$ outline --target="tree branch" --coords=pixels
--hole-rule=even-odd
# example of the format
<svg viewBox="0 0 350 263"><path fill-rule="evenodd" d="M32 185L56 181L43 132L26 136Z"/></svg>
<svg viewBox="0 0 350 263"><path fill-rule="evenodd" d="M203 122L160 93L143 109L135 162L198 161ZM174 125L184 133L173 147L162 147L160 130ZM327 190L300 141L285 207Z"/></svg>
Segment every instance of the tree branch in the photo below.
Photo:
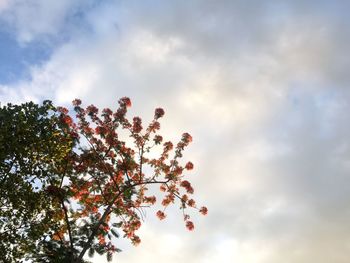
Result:
<svg viewBox="0 0 350 263"><path fill-rule="evenodd" d="M67 226L69 238L71 251L71 255L73 255L74 247L73 240L72 236L71 229L69 221L68 212L66 207L65 207L63 199L61 199L61 204L64 211L65 217L65 221ZM72 257L71 261L72 263L74 262L73 257Z"/></svg>
<svg viewBox="0 0 350 263"><path fill-rule="evenodd" d="M121 195L123 191L120 191L111 202L107 207L102 216L95 226L91 233L80 254L76 262L76 263L80 263L87 250L90 248L92 240L95 237L100 226L105 220L110 213L111 209L115 202ZM144 185L151 184L161 184L166 183L170 181L170 179L166 180L168 181L152 181L136 183L129 186L124 189L124 191L129 189L131 189L139 185L146 184Z"/></svg>

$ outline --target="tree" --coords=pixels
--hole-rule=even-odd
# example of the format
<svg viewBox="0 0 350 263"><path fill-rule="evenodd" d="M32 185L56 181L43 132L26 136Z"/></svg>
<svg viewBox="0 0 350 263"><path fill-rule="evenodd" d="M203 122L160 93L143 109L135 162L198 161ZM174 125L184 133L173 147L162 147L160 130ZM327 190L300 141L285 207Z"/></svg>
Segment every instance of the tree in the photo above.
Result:
<svg viewBox="0 0 350 263"><path fill-rule="evenodd" d="M140 244L140 238L135 234L141 225L143 210L156 203L158 193L152 194L148 193L156 187L162 192L161 204L163 208L156 213L159 219L165 219L165 208L178 201L183 212L183 218L188 229L193 230L194 226L186 209L190 207L197 209L203 214L208 213L205 207L197 208L194 200L190 197L193 193L193 188L189 181L184 180L184 171L193 169L193 165L190 161L183 165L181 161L183 151L193 139L187 132L183 134L180 141L175 145L169 141L163 142L162 136L158 134L160 127L159 119L164 116L164 110L160 108L155 109L154 118L144 130L141 118L135 116L130 122L127 117L127 108L131 106L131 100L125 97L118 100L119 106L116 111L106 108L99 115L99 109L92 105L85 108L81 107L81 101L77 99L73 101L75 116L69 115L68 109L61 107L55 108L50 104L51 115L44 111L43 115L51 121L49 134L60 139L54 151L44 151L42 157L38 159L40 176L34 175L34 178L39 180L40 184L30 179L32 175L26 171L27 164L23 165L20 175L23 182L30 187L38 187L37 191L31 191L47 198L44 206L35 205L37 212L52 221L45 222L45 227L29 242L32 246L20 255L41 262L81 262L87 251L91 257L95 252L106 255L110 261L113 254L120 251L115 244L113 236L118 238L121 232L135 245ZM6 184L17 184L10 179L9 173L13 168L3 170ZM30 153L42 152L41 144L37 144L39 148L30 149ZM8 224L12 224L11 215L2 216ZM35 136L42 143L41 133L34 131ZM3 204L8 205L10 200L6 195ZM27 196L19 196L20 202L26 201ZM24 159L29 161L30 165L32 161L25 156ZM36 115L38 121L43 120ZM28 222L34 222L29 217ZM34 216L30 211L25 211ZM7 157L3 160L11 160ZM18 241L13 247L17 247Z"/></svg>
<svg viewBox="0 0 350 263"><path fill-rule="evenodd" d="M54 203L47 202L47 195L42 189L47 185L58 180L58 169L64 165L66 156L73 148L73 142L70 136L62 131L62 126L51 102L45 101L41 107L31 102L20 105L8 105L0 109L0 237L0 252L3 262L18 262L20 258L35 250L36 244L50 232L57 227L57 221L52 215L61 208Z"/></svg>

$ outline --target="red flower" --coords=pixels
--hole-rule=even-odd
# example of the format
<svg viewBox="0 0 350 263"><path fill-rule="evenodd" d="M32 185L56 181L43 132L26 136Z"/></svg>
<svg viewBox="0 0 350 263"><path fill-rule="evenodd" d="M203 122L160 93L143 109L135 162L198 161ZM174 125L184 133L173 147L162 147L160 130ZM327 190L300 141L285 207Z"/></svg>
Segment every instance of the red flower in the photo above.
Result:
<svg viewBox="0 0 350 263"><path fill-rule="evenodd" d="M159 210L156 214L159 219L161 220L165 219L166 215L164 214L165 213Z"/></svg>
<svg viewBox="0 0 350 263"><path fill-rule="evenodd" d="M71 117L67 115L66 115L62 117L62 121L69 126L73 123L73 121Z"/></svg>
<svg viewBox="0 0 350 263"><path fill-rule="evenodd" d="M112 113L113 113L111 109L107 108L104 108L102 112L104 115L112 115Z"/></svg>
<svg viewBox="0 0 350 263"><path fill-rule="evenodd" d="M136 220L130 223L132 224L130 226L132 230L138 230L141 226L141 222L138 220Z"/></svg>
<svg viewBox="0 0 350 263"><path fill-rule="evenodd" d="M155 109L155 112L154 119L158 119L164 116L164 112L165 113L163 109L162 108L159 108Z"/></svg>
<svg viewBox="0 0 350 263"><path fill-rule="evenodd" d="M149 197L145 197L144 200L147 204L148 203L152 204L152 205L156 203L156 197L155 196L151 196Z"/></svg>
<svg viewBox="0 0 350 263"><path fill-rule="evenodd" d="M188 133L184 133L182 136L182 141L186 143L187 144L191 142L192 142L192 136Z"/></svg>
<svg viewBox="0 0 350 263"><path fill-rule="evenodd" d="M162 142L163 138L162 136L158 135L157 134L154 138L154 142L157 144L160 144Z"/></svg>
<svg viewBox="0 0 350 263"><path fill-rule="evenodd" d="M191 231L194 229L194 225L193 222L189 221L186 221L186 228Z"/></svg>
<svg viewBox="0 0 350 263"><path fill-rule="evenodd" d="M98 108L97 108L93 105L89 105L86 109L88 115L92 116L93 115L97 114L98 112Z"/></svg>
<svg viewBox="0 0 350 263"><path fill-rule="evenodd" d="M173 149L173 144L169 141L170 142L165 142L164 145L164 151L169 151Z"/></svg>
<svg viewBox="0 0 350 263"><path fill-rule="evenodd" d="M162 205L164 206L168 206L169 204L174 202L174 196L173 194L170 194L166 195L162 201Z"/></svg>
<svg viewBox="0 0 350 263"><path fill-rule="evenodd" d="M134 133L139 133L142 129L142 121L140 117L134 117L133 120L133 125L132 129Z"/></svg>
<svg viewBox="0 0 350 263"><path fill-rule="evenodd" d="M183 168L181 167L176 167L174 170L174 175L181 175L183 171Z"/></svg>
<svg viewBox="0 0 350 263"><path fill-rule="evenodd" d="M162 205L164 206L168 206L171 202L172 201L168 198L164 198L162 201Z"/></svg>
<svg viewBox="0 0 350 263"><path fill-rule="evenodd" d="M137 235L134 235L131 240L133 245L135 245L136 246L140 244L141 240Z"/></svg>
<svg viewBox="0 0 350 263"><path fill-rule="evenodd" d="M97 126L95 129L95 133L98 134L104 134L105 132L105 128L101 126Z"/></svg>
<svg viewBox="0 0 350 263"><path fill-rule="evenodd" d="M79 99L74 99L72 102L73 106L77 106L81 105L81 100Z"/></svg>
<svg viewBox="0 0 350 263"><path fill-rule="evenodd" d="M64 107L57 107L57 111L64 114L68 114L68 109Z"/></svg>
<svg viewBox="0 0 350 263"><path fill-rule="evenodd" d="M130 98L126 97L124 97L120 99L119 102L120 106L123 107L131 107L131 102Z"/></svg>
<svg viewBox="0 0 350 263"><path fill-rule="evenodd" d="M149 132L155 132L155 131L160 129L160 123L157 121L153 121L153 123L152 121L147 129Z"/></svg>
<svg viewBox="0 0 350 263"><path fill-rule="evenodd" d="M166 186L162 184L161 186L160 184L160 191L165 192L166 190Z"/></svg>
<svg viewBox="0 0 350 263"><path fill-rule="evenodd" d="M192 170L194 166L192 162L188 162L185 166L186 169L188 170Z"/></svg>
<svg viewBox="0 0 350 263"><path fill-rule="evenodd" d="M185 180L181 182L180 186L184 187L188 193L193 194L194 191L190 183L186 180Z"/></svg>
<svg viewBox="0 0 350 263"><path fill-rule="evenodd" d="M76 132L72 131L71 133L70 131L70 135L73 137L71 138L79 139L79 134Z"/></svg>
<svg viewBox="0 0 350 263"><path fill-rule="evenodd" d="M200 208L199 212L204 215L207 215L208 211L208 209L207 208L203 206L203 207Z"/></svg>
<svg viewBox="0 0 350 263"><path fill-rule="evenodd" d="M191 207L195 207L195 201L192 199L191 199L188 201L188 205Z"/></svg>
<svg viewBox="0 0 350 263"><path fill-rule="evenodd" d="M105 239L103 235L100 235L98 236L99 244L104 245L106 243Z"/></svg>
<svg viewBox="0 0 350 263"><path fill-rule="evenodd" d="M114 118L118 120L123 120L125 116L126 112L126 108L119 108L113 115Z"/></svg>

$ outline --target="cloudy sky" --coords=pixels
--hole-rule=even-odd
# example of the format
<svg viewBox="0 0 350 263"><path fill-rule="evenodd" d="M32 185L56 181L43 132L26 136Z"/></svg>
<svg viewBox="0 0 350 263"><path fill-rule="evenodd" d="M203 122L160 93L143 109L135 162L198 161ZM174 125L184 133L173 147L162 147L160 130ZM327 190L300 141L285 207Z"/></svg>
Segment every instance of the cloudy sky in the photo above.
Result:
<svg viewBox="0 0 350 263"><path fill-rule="evenodd" d="M186 262L203 263L211 262L234 263L342 263L349 262L350 248L350 71L349 47L350 37L349 1L287 1L183 0L175 1L51 0L0 0L0 99L1 103L49 99L60 105L68 105L75 97L102 107L115 105L119 97L129 96L133 102L132 114L137 114L149 119L155 107L162 106L167 112L162 124L163 134L170 139L175 139L185 130L193 135L194 141L185 157L195 162L195 170L188 175L194 184L197 202L208 205L209 213L207 217L193 217L197 227L193 233L185 230L179 211L175 207L169 212L167 221L159 222L150 211L140 233L142 244L135 248L125 241L118 241L123 251L115 257L113 262L150 263L159 260L170 263ZM95 258L94 262L105 262L105 258Z"/></svg>

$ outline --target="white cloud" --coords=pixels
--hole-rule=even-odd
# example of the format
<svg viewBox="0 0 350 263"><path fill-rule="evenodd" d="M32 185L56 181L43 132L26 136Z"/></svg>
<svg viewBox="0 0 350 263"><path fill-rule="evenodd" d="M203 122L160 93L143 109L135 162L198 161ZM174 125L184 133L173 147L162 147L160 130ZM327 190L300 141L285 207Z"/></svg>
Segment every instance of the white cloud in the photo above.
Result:
<svg viewBox="0 0 350 263"><path fill-rule="evenodd" d="M208 204L210 212L207 218L198 218L198 228L188 237L181 223L168 222L172 227L161 227L152 220L143 227L141 233L144 242L135 250L128 247L115 261L137 262L141 257L145 263L166 258L166 262L238 262L242 263L307 262L347 262L349 206L349 137L350 128L347 118L349 96L346 54L350 33L344 28L346 16L334 5L294 2L263 4L259 1L249 5L244 1L223 1L219 3L210 1L151 2L143 4L132 2L106 3L90 10L86 19L93 32L78 34L57 49L46 64L32 69L32 80L19 82L15 87L2 86L1 101L40 99L50 97L59 103L69 103L74 97L81 97L85 102L105 106L112 106L120 96L130 96L135 106L131 111L145 117L152 116L154 107L163 106L167 112L163 124L165 134L173 138L185 130L194 134L194 143L186 156L195 162L197 175L192 175L198 200ZM41 34L56 34L53 25L61 24L65 17L58 11L57 18L38 17L48 25L42 26L31 25L26 28L21 21L13 22L18 27L19 37L26 32L32 37ZM68 2L62 2L58 10L68 10ZM54 7L43 3L42 8L46 10ZM23 11L23 22L30 17Z"/></svg>
<svg viewBox="0 0 350 263"><path fill-rule="evenodd" d="M73 30L67 27L73 25L67 20L75 18L73 17L79 15L78 11L91 5L92 1L69 1L67 0L53 1L38 0L32 1L14 0L0 1L1 20L6 23L10 30L15 32L17 40L22 44L25 44L34 40L48 36L51 37L58 37L58 35L71 30Z"/></svg>

